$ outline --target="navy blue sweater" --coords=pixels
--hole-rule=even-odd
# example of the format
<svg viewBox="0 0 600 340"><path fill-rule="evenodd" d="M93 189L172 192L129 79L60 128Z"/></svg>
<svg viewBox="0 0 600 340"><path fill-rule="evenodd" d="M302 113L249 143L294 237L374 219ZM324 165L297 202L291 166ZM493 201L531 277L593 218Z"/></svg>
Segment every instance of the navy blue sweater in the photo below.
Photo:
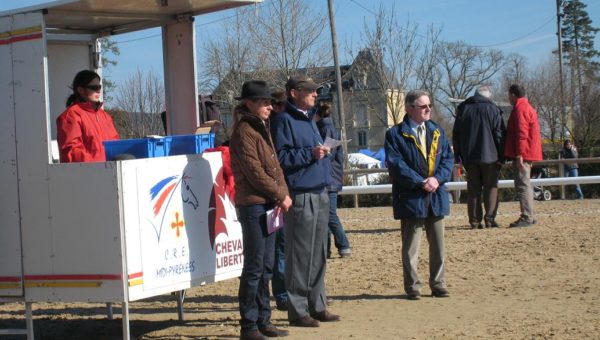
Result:
<svg viewBox="0 0 600 340"><path fill-rule="evenodd" d="M280 163L284 173L289 190L293 193L312 192L321 192L329 185L330 181L331 166L330 157L326 157L318 161L313 158L312 148L323 143L315 122L288 102L285 112L278 113L271 121L271 130Z"/></svg>

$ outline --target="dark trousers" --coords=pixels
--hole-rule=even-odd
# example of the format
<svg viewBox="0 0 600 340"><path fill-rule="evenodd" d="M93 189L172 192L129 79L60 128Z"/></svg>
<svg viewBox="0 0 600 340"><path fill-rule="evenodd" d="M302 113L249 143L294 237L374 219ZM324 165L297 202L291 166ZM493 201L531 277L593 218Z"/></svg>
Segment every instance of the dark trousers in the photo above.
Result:
<svg viewBox="0 0 600 340"><path fill-rule="evenodd" d="M275 250L274 254L275 258L272 282L272 286L273 296L275 297L277 305L280 306L287 303L287 294L285 286L285 227L276 232Z"/></svg>
<svg viewBox="0 0 600 340"><path fill-rule="evenodd" d="M338 193L334 191L328 193L329 199L329 219L328 226L329 230L328 235L328 239L333 235L335 247L339 250L350 248L350 245L343 226L337 214L337 199ZM330 240L328 242L328 256L331 252L330 247Z"/></svg>
<svg viewBox="0 0 600 340"><path fill-rule="evenodd" d="M269 282L273 273L274 255L275 233L267 235L266 218L266 211L272 208L272 205L251 205L247 206L238 206L239 218L242 227L244 264L241 276L239 290L239 307L241 319L240 323L243 330L263 328L271 324L271 311L269 301Z"/></svg>
<svg viewBox="0 0 600 340"><path fill-rule="evenodd" d="M485 220L494 220L497 214L498 206L498 179L500 167L495 163L471 163L464 166L467 172L468 211L469 223L480 223L484 217L482 209L482 192L483 194L483 204L485 212Z"/></svg>
<svg viewBox="0 0 600 340"><path fill-rule="evenodd" d="M326 248L328 224L329 198L326 192L320 193L300 193L293 195L293 207L285 214L286 242L285 247L286 265L286 275L285 279L288 296L288 321L294 321L306 316L326 310L325 276L326 268Z"/></svg>

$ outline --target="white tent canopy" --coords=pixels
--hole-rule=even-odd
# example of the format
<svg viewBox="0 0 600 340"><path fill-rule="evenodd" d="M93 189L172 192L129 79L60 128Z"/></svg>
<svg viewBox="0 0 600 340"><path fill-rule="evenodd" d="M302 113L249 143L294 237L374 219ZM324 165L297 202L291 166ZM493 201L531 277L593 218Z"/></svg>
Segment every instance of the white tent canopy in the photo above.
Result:
<svg viewBox="0 0 600 340"><path fill-rule="evenodd" d="M380 162L379 160L361 153L352 153L348 154L348 162L350 163L351 167L362 168L379 168Z"/></svg>

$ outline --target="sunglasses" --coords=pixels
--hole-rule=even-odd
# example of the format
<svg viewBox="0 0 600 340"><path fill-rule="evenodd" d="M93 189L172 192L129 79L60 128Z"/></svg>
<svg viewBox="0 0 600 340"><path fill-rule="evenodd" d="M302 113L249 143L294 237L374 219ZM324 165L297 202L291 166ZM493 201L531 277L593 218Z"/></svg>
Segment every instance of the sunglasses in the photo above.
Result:
<svg viewBox="0 0 600 340"><path fill-rule="evenodd" d="M295 90L300 91L311 94L311 93L316 92L317 92L317 89L308 89L300 87L301 88L299 88Z"/></svg>
<svg viewBox="0 0 600 340"><path fill-rule="evenodd" d="M93 91L100 91L102 87L102 85L86 85L85 88Z"/></svg>
<svg viewBox="0 0 600 340"><path fill-rule="evenodd" d="M414 105L414 104L410 106L421 109L425 109L427 108L431 109L433 108L433 104L418 105Z"/></svg>

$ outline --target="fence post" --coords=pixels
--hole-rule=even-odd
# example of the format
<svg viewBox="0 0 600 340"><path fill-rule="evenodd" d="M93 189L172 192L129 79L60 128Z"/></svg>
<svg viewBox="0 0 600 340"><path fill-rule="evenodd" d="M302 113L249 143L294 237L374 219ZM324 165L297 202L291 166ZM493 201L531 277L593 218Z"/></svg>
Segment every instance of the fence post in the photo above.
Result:
<svg viewBox="0 0 600 340"><path fill-rule="evenodd" d="M353 184L354 186L358 185L358 176L357 172L353 172ZM354 194L354 208L358 208L359 207L358 198L358 194Z"/></svg>
<svg viewBox="0 0 600 340"><path fill-rule="evenodd" d="M564 177L564 164L563 164L559 162L558 165L558 169L559 177ZM565 190L565 185L561 185L560 188L560 196L563 201L566 197ZM559 154L559 156L559 161L561 158Z"/></svg>
<svg viewBox="0 0 600 340"><path fill-rule="evenodd" d="M462 177L461 171L462 173L461 165L459 164L454 164L452 174L452 180L453 182L460 181ZM461 191L460 189L456 189L453 193L453 203L460 203L460 197Z"/></svg>

